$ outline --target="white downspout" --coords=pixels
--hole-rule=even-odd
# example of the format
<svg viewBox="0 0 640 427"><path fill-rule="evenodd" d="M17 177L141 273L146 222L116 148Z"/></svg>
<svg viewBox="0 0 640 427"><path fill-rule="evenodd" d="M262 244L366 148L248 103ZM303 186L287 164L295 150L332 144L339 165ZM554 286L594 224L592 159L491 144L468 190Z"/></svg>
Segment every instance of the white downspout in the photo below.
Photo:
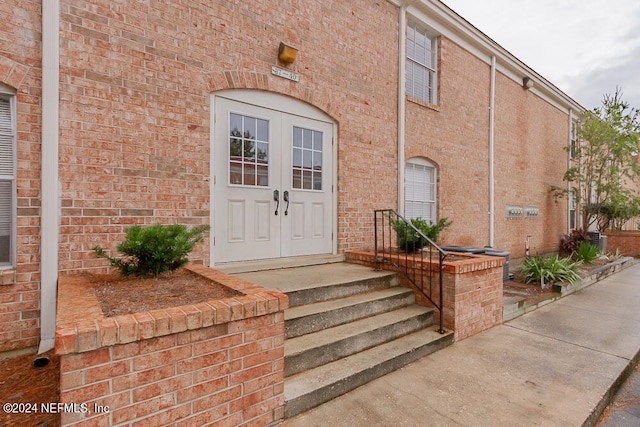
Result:
<svg viewBox="0 0 640 427"><path fill-rule="evenodd" d="M571 232L571 221L570 214L572 199L571 186L571 182L568 181L567 184L568 197L567 210L567 232ZM571 145L573 134L572 135L573 118L573 109L569 108L569 141ZM571 150L570 148L567 158L567 170L571 167L572 158L571 157ZM577 223L578 225L577 206L576 208L576 217L575 219L577 227ZM577 138L576 140L576 146L577 144Z"/></svg>
<svg viewBox="0 0 640 427"><path fill-rule="evenodd" d="M405 194L404 196L405 166L405 128L406 104L405 100L406 74L406 61L405 57L406 47L406 3L403 3L399 12L399 43L398 68L399 72L398 81L398 172L398 212L404 216Z"/></svg>
<svg viewBox="0 0 640 427"><path fill-rule="evenodd" d="M59 38L60 0L47 0L42 2L42 65L43 69L42 92L42 130L41 153L42 159L41 182L41 241L40 252L41 256L40 343L38 352L42 353L53 348L55 343L56 305L58 265L59 224L58 171L59 99Z"/></svg>
<svg viewBox="0 0 640 427"><path fill-rule="evenodd" d="M491 62L490 102L489 144L489 246L494 247L495 235L495 171L494 164L495 122L495 89L496 67L496 57L492 55Z"/></svg>

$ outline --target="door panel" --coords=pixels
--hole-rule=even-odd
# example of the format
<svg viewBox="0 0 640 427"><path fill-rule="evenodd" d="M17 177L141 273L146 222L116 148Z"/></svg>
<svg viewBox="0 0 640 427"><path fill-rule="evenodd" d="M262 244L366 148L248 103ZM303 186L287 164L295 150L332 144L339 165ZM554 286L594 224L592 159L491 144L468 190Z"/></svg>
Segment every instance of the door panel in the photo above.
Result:
<svg viewBox="0 0 640 427"><path fill-rule="evenodd" d="M215 238L214 245L214 262L223 262L278 257L280 252L280 226L278 221L274 220L275 204L273 197L274 181L278 185L281 157L278 145L281 137L280 113L269 110L222 98L216 98L215 106L214 153L214 202L213 216ZM227 209L218 209L226 205Z"/></svg>
<svg viewBox="0 0 640 427"><path fill-rule="evenodd" d="M255 233L256 241L269 241L271 237L271 201L256 201L255 206L255 214L254 218L255 222Z"/></svg>
<svg viewBox="0 0 640 427"><path fill-rule="evenodd" d="M245 242L245 200L229 200L228 203L228 242Z"/></svg>
<svg viewBox="0 0 640 427"><path fill-rule="evenodd" d="M283 118L283 132L289 132L291 142L288 150L283 148L283 185L289 188L290 205L295 208L290 210L291 220L282 222L282 256L290 256L332 253L332 205L333 149L332 145L333 135L333 126L328 123L286 114Z"/></svg>

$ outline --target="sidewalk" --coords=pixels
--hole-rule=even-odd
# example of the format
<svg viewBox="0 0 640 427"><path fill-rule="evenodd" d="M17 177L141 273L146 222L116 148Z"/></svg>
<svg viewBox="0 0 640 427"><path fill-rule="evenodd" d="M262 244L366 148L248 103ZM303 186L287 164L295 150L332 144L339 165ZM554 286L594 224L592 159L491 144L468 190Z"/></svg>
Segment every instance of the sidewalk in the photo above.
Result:
<svg viewBox="0 0 640 427"><path fill-rule="evenodd" d="M280 427L341 426L359 427L397 426L592 426L620 384L631 371L640 351L640 264L636 264L589 287L500 326L455 344L305 413L281 423Z"/></svg>

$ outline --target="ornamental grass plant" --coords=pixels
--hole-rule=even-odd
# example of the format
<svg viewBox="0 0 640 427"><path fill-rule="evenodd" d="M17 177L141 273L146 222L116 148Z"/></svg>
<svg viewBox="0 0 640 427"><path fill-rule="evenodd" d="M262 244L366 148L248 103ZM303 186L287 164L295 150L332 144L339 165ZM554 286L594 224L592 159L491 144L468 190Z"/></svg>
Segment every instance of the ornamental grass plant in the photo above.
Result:
<svg viewBox="0 0 640 427"><path fill-rule="evenodd" d="M578 272L578 268L582 265L582 261L574 261L570 258L562 258L557 255L547 257L543 257L539 256L526 258L523 264L522 271L525 283L539 283L543 288L556 282L563 282L571 284L575 284L580 278Z"/></svg>

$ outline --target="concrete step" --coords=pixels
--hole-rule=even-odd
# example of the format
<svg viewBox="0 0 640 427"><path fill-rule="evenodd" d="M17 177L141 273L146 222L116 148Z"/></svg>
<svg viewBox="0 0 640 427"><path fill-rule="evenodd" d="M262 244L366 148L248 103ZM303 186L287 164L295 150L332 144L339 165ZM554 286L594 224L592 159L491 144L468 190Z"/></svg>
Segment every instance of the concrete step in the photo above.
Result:
<svg viewBox="0 0 640 427"><path fill-rule="evenodd" d="M446 346L453 342L453 333L441 335L432 327L434 314L432 309L415 305L415 296L412 290L400 287L397 272L376 272L368 267L345 263L328 264L240 273L235 275L258 285L288 294L290 309L285 310L285 417L290 417L318 405Z"/></svg>
<svg viewBox="0 0 640 427"><path fill-rule="evenodd" d="M355 295L343 298L310 304L291 308L285 311L285 338L292 338L326 329L367 317L410 305L415 303L415 296L412 290L400 287L394 287L386 289Z"/></svg>
<svg viewBox="0 0 640 427"><path fill-rule="evenodd" d="M431 328L427 328L404 336L395 340L352 355L313 369L305 371L285 379L285 418L289 418L317 406L397 369L420 358L428 355L453 343L453 331L442 335Z"/></svg>
<svg viewBox="0 0 640 427"><path fill-rule="evenodd" d="M368 267L346 263L334 263L330 264L236 274L236 276L258 285L287 294L289 298L289 306L292 307L340 298L366 292L398 286L399 281L396 273L384 271L375 271Z"/></svg>
<svg viewBox="0 0 640 427"><path fill-rule="evenodd" d="M433 310L429 308L413 305L389 312L376 315L338 326L286 340L285 345L285 377L329 363L386 342L427 327L433 324Z"/></svg>

